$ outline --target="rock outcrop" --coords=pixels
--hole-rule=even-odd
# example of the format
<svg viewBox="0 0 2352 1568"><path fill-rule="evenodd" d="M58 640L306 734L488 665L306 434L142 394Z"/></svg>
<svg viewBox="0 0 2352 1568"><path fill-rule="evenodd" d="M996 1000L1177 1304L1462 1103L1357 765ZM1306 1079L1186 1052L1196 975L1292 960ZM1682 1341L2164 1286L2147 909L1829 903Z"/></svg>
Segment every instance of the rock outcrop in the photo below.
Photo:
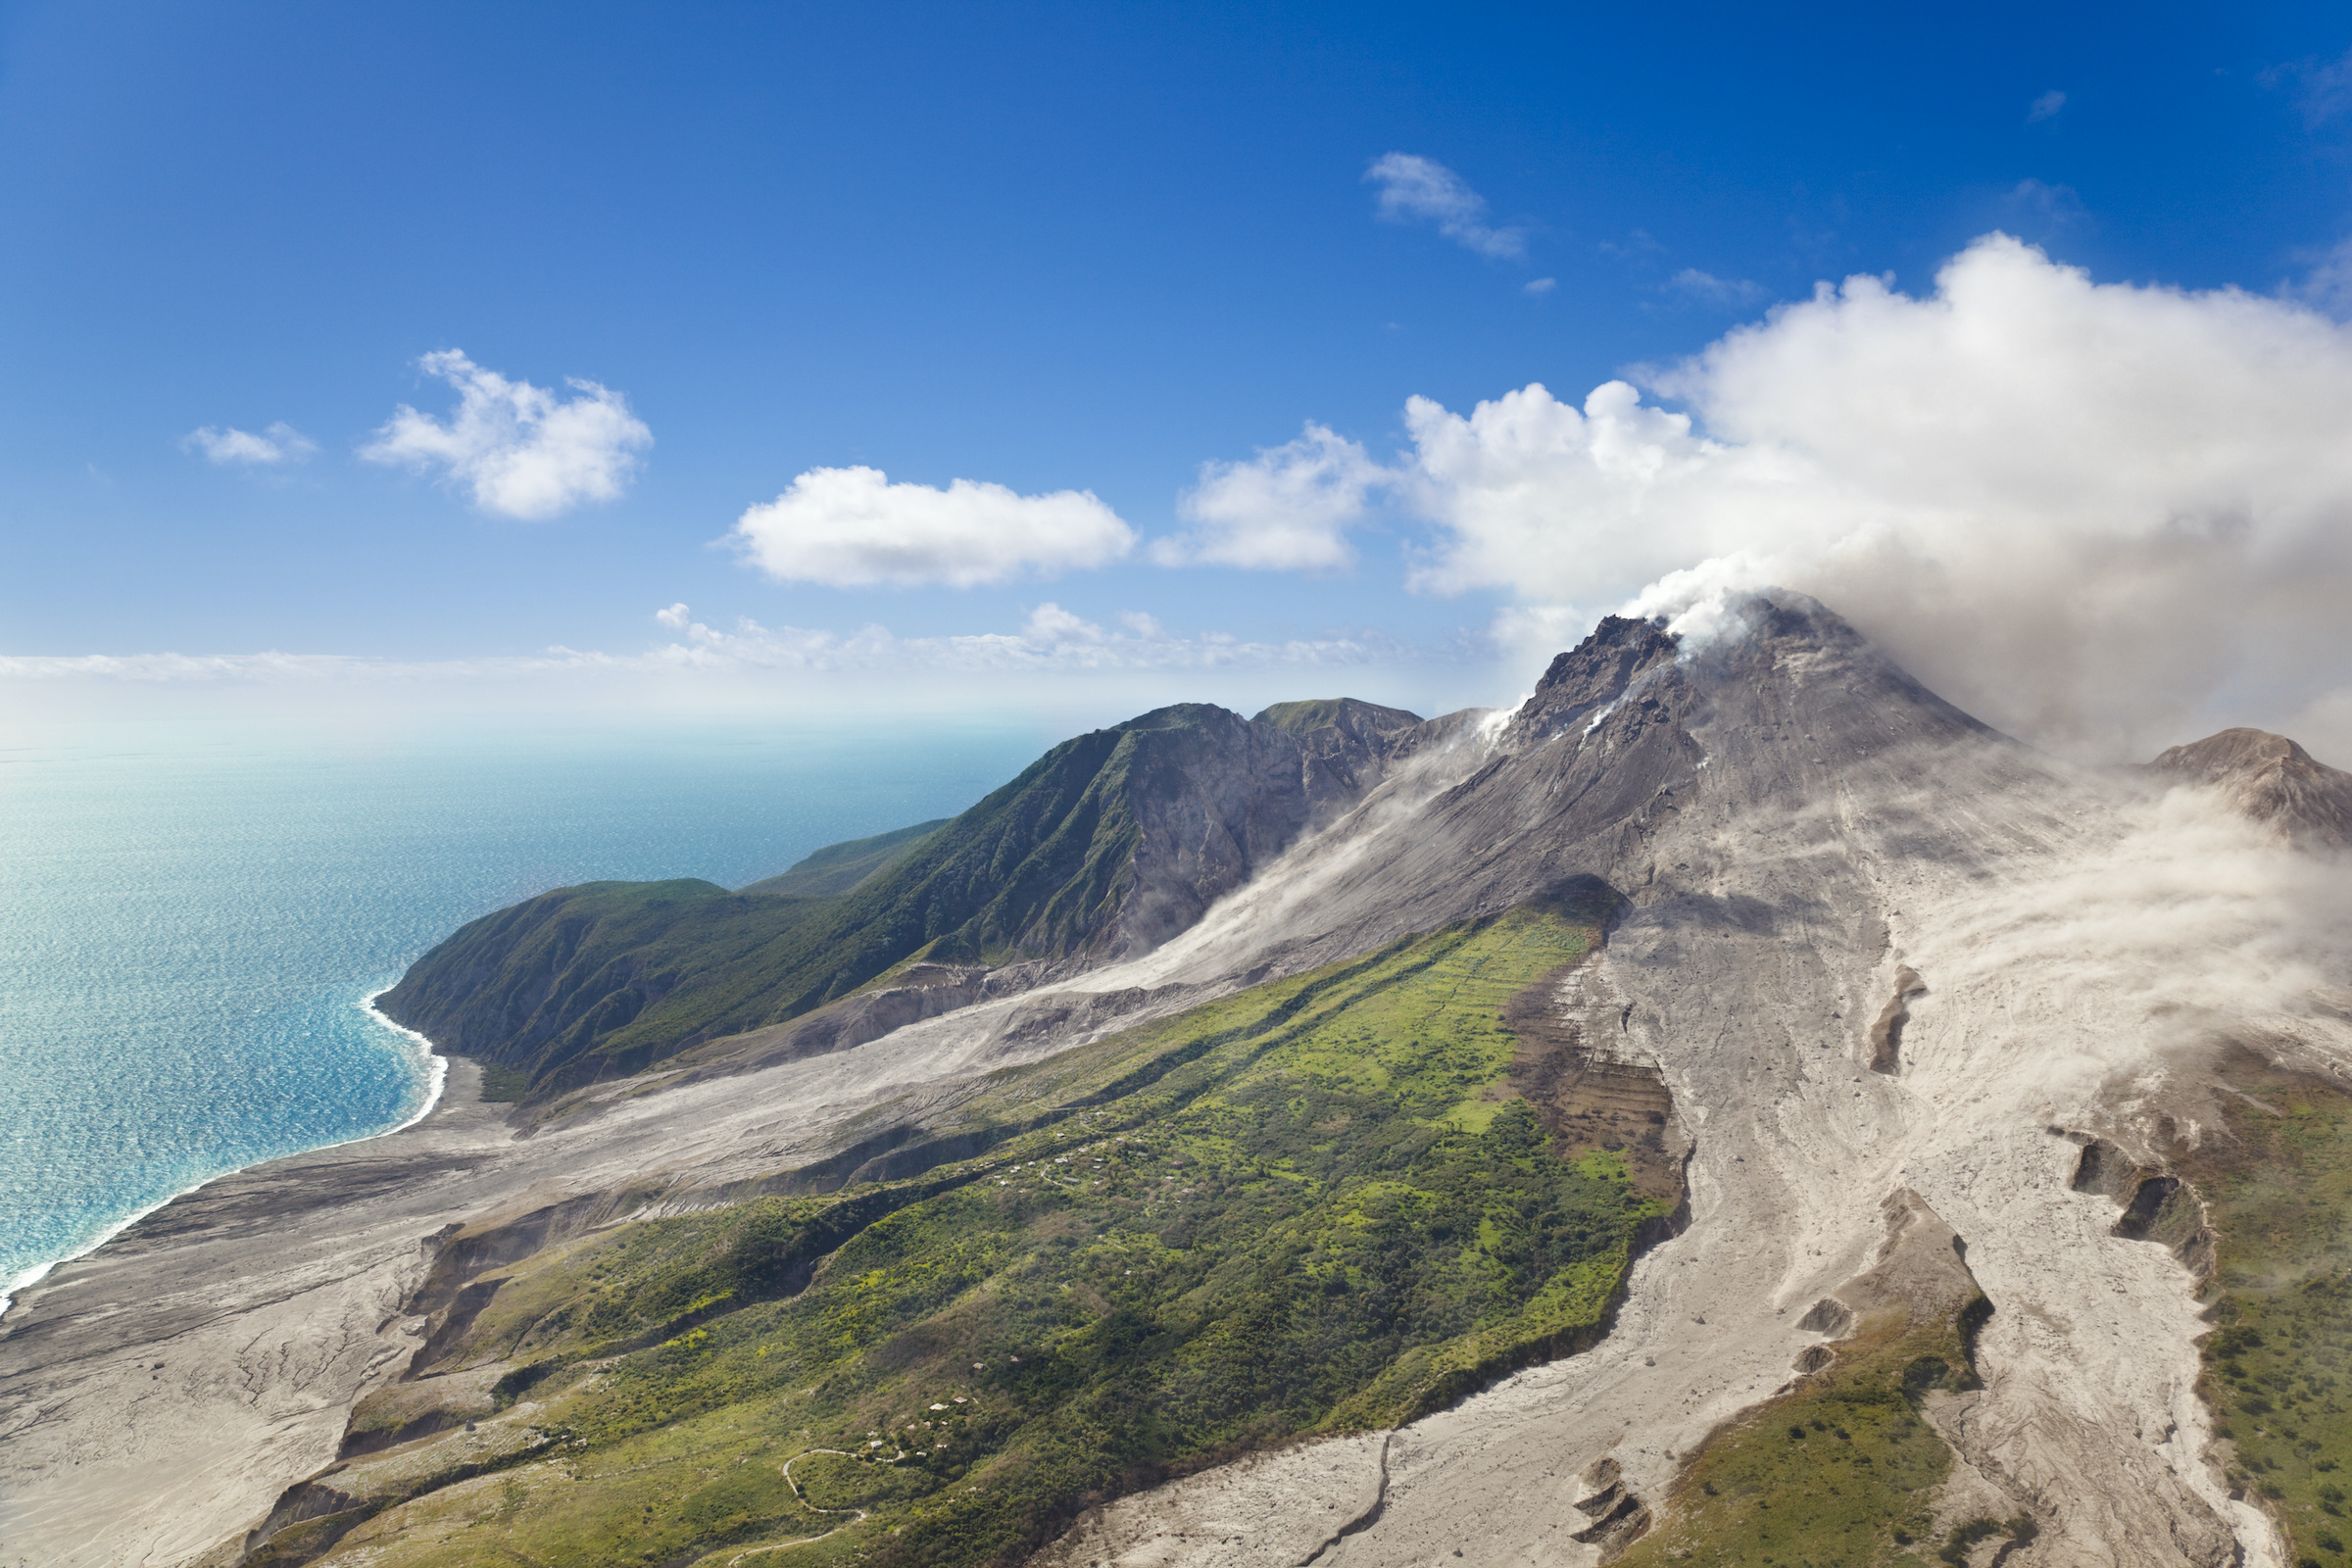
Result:
<svg viewBox="0 0 2352 1568"><path fill-rule="evenodd" d="M2300 846L2336 850L2352 844L2352 774L2316 761L2302 747L2286 737L2252 728L2230 728L2193 743L2168 749L2147 765L2158 776L2215 788L2245 816L2274 826Z"/></svg>

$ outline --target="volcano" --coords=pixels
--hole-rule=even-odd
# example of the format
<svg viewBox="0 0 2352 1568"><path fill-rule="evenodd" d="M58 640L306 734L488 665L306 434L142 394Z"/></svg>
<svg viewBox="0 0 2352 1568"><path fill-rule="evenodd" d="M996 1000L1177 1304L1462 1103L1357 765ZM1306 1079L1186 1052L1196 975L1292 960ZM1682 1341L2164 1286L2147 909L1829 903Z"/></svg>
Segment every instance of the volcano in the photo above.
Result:
<svg viewBox="0 0 2352 1568"><path fill-rule="evenodd" d="M384 1004L459 1057L441 1109L399 1135L259 1166L184 1197L28 1292L0 1327L8 1546L59 1563L750 1562L758 1554L1047 1565L1707 1562L2337 1563L2351 1436L2340 1356L2352 1343L2352 994L2344 989L2346 778L2281 738L2234 730L2130 770L2076 767L1999 734L1931 693L1820 604L1778 590L1745 597L1709 638L1609 617L1514 710L1430 719L1356 701L1288 704L1252 718L1189 705L1070 741L958 819L858 842L739 893L692 882L563 889L468 927L420 959ZM485 1071L518 1084L519 1101L481 1100Z"/></svg>

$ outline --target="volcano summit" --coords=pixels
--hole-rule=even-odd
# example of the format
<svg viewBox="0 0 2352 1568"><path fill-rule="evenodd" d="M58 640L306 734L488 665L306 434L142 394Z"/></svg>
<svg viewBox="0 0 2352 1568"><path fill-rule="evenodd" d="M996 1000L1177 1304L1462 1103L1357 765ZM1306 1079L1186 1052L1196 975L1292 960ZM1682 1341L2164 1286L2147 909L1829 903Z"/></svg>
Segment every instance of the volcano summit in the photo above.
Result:
<svg viewBox="0 0 2352 1568"><path fill-rule="evenodd" d="M1740 599L1710 637L1611 617L1513 710L1429 719L1356 701L1168 709L1065 743L960 817L837 848L738 893L691 881L564 888L466 926L420 959L381 1005L457 1056L441 1108L401 1134L251 1169L185 1197L28 1292L0 1327L5 1544L54 1564L873 1563L1095 1565L2342 1563L2352 1339L2352 1015L2341 852L2352 781L2280 738L2233 730L2131 770L2089 771L2037 755L1931 694L1818 603L1777 590Z"/></svg>

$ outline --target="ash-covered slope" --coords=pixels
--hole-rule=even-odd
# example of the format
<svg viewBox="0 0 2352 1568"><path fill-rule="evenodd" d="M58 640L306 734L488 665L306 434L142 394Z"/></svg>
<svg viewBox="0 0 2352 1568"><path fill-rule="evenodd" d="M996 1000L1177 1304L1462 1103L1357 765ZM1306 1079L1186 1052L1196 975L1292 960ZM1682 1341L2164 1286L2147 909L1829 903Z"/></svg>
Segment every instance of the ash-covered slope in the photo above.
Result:
<svg viewBox="0 0 2352 1568"><path fill-rule="evenodd" d="M1337 830L1319 838L1149 962L1151 972L1189 976L1218 971L1243 951L1288 942L1306 962L1454 919L1514 906L1573 878L1597 876L1646 907L1678 897L1690 862L1660 858L1661 841L1680 841L1684 814L1702 794L1713 811L1822 811L1862 792L1899 811L1951 811L1958 826L1975 814L1974 795L2015 787L2059 786L2034 755L1931 693L1829 611L1798 594L1752 598L1745 631L1699 653L1688 652L1658 624L1607 616L1581 647L1557 657L1535 691L1483 745L1443 758L1448 765L1402 774ZM1690 909L1713 923L1722 911Z"/></svg>
<svg viewBox="0 0 2352 1568"><path fill-rule="evenodd" d="M1335 1446L1197 1480L1108 1510L1047 1561L1247 1563L1276 1555L1191 1542L1265 1539L1338 1568L1440 1561L1587 1563L1615 1557L1893 1561L1898 1527L1936 1545L1984 1519L2012 1564L2281 1562L2282 1542L2197 1394L2208 1279L2159 1232L2075 1181L2082 1137L2109 1134L2148 1177L2230 1101L2214 1064L2238 1042L2321 1075L2352 1070L2342 1004L2344 908L2331 872L2202 797L2148 798L2049 762L1935 698L1817 604L1776 592L1742 606L1744 628L1704 649L1680 648L1657 627L1616 619L1557 662L1470 776L1412 801L1378 796L1140 967L1166 979L1219 972L1277 928L1303 963L1590 874L1623 892L1628 906L1571 1005L1586 1036L1658 1069L1695 1136L1690 1228L1643 1258L1609 1341L1397 1433L1378 1451ZM1882 1365L1896 1330L1867 1321L1889 1253L1882 1208L1900 1196L1957 1237L1989 1313L1968 1324L1972 1389L1920 1393ZM1821 1471L1762 1410L1864 1396L1907 1401L1934 1435L1933 1463L1890 1492L1889 1472ZM1824 1532L1750 1536L1757 1506L1806 1509ZM1328 1507L1348 1528L1301 1542L1279 1526ZM1736 1484L1742 1519L1709 1510ZM1831 1485L1872 1506L1828 1505ZM1743 1433L1782 1445L1760 1459Z"/></svg>
<svg viewBox="0 0 2352 1568"><path fill-rule="evenodd" d="M893 1024L979 997L975 972L1025 964L1089 966L1153 948L1378 779L1389 752L1422 722L1411 713L1343 699L1272 709L1255 721L1208 705L1176 705L1064 743L956 819L835 849L864 872L844 888L790 874L733 893L697 881L597 884L555 891L472 922L425 955L377 1004L447 1050L527 1072L538 1095L628 1075L706 1042L797 1020L910 961L933 966L908 988L916 1004L882 1013ZM881 1032L871 1019L851 1028L808 1032L829 1047Z"/></svg>

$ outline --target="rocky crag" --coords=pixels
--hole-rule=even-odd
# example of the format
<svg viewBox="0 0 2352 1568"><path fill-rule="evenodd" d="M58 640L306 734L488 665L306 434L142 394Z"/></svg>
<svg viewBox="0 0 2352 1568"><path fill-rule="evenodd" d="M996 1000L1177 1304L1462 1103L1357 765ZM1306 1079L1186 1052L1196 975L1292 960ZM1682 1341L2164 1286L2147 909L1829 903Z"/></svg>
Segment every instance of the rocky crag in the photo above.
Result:
<svg viewBox="0 0 2352 1568"><path fill-rule="evenodd" d="M0 1327L2 1544L33 1561L101 1564L864 1561L1326 1565L1627 1562L2337 1563L2351 1062L2333 774L2279 739L2232 731L2130 775L2064 767L1942 704L1818 604L1775 592L1702 647L1642 620L1608 619L1512 713L1429 720L1358 704L1287 704L1256 718L1180 708L1066 744L963 818L832 856L833 881L732 894L691 883L564 891L467 928L413 971L399 1005L444 1047L530 1074L521 1106L483 1105L462 1061L443 1111L400 1136L268 1165L207 1188L44 1281Z"/></svg>

